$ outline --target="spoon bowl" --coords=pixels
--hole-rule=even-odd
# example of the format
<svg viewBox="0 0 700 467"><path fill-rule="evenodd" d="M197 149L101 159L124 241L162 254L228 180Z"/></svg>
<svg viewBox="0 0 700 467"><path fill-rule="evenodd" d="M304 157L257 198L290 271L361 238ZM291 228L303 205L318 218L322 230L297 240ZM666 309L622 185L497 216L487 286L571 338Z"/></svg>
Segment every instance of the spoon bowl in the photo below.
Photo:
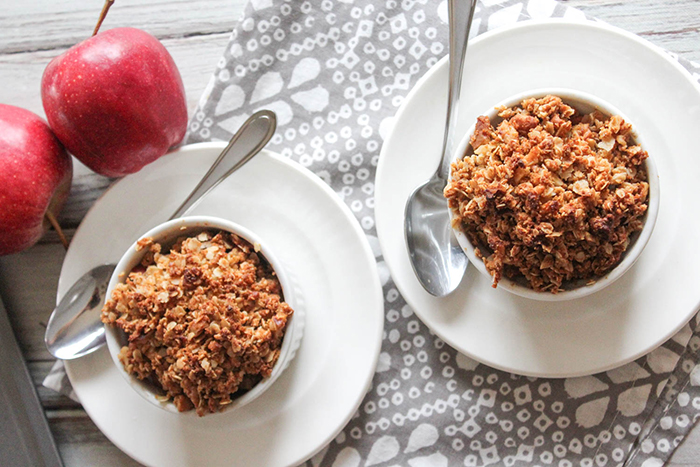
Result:
<svg viewBox="0 0 700 467"><path fill-rule="evenodd" d="M443 193L446 182L440 178L434 177L419 187L413 192L406 206L405 214L406 224L406 239L410 258L418 279L422 286L434 296L446 296L459 285L469 261L452 233L451 219Z"/></svg>
<svg viewBox="0 0 700 467"><path fill-rule="evenodd" d="M47 325L47 332L45 338L46 345L49 350L56 358L65 359L77 358L85 355L104 344L104 328L98 317L104 301L108 283L116 265L106 264L92 269L83 275L68 291L54 310Z"/></svg>

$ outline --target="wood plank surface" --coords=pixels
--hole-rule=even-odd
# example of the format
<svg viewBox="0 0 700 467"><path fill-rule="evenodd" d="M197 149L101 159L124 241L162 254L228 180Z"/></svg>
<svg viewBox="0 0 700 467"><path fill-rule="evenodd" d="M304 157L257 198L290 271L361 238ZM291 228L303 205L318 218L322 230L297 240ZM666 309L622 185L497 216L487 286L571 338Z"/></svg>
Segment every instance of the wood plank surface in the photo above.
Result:
<svg viewBox="0 0 700 467"><path fill-rule="evenodd" d="M65 464L69 466L97 465L104 466L127 466L138 465L110 442L95 426L78 404L40 385L54 362L42 344L45 324L54 305L57 282L64 254L56 235L50 232L34 247L22 253L0 258L0 290L14 330L38 391ZM42 70L51 59L90 34L102 5L102 0L34 0L30 2L4 1L0 14L0 102L24 107L43 116L39 92ZM144 29L159 38L172 54L181 72L185 86L189 112L193 111L228 41L230 31L243 10L246 0L117 0L102 28L129 26ZM700 62L700 0L561 0L565 4L579 8L587 14L637 34L689 60ZM76 163L74 183L69 202L59 219L70 237L95 199L111 182ZM672 457L670 466L700 466L700 428L696 428Z"/></svg>
<svg viewBox="0 0 700 467"><path fill-rule="evenodd" d="M663 48L676 53L686 59L700 63L700 1L694 0L564 0L560 3L577 8L589 15L636 34Z"/></svg>
<svg viewBox="0 0 700 467"><path fill-rule="evenodd" d="M0 49L6 54L40 50L55 50L69 47L91 35L104 0L91 0L78 2L74 0L41 0L30 2L17 1L4 2L0 28L3 32L0 42ZM143 29L163 40L204 35L228 34L241 12L244 2L227 0L208 0L195 3L190 0L117 0L101 27L107 29L126 26Z"/></svg>

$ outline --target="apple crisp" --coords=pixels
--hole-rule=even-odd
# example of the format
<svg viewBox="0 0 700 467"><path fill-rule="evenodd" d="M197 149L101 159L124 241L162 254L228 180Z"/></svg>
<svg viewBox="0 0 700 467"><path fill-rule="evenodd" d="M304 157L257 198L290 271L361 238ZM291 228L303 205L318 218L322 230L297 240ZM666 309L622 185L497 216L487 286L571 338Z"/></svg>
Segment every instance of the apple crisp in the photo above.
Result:
<svg viewBox="0 0 700 467"><path fill-rule="evenodd" d="M218 411L269 375L278 358L286 327L294 311L283 299L281 287L275 272L254 246L237 235L222 231L205 231L192 236L178 239L167 253L162 253L163 246L147 237L138 243L139 248L148 249L141 263L129 273L124 283L118 284L102 310L101 320L124 331L129 344L121 348L119 359L127 372L162 389L160 400L171 400L180 412L195 409L199 416Z"/></svg>
<svg viewBox="0 0 700 467"><path fill-rule="evenodd" d="M592 281L610 271L619 261L630 243L631 236L642 228L644 215L647 209L649 188L644 160L649 156L634 140L631 126L619 116L607 116L598 111L582 116L558 97L549 95L539 99L525 99L518 106L497 109L502 120L495 128L487 116L479 117L470 140L472 150L451 165L451 179L443 192L454 215L453 226L463 231L492 276L495 288L503 276L513 279L523 279L536 291L560 292L569 281Z"/></svg>

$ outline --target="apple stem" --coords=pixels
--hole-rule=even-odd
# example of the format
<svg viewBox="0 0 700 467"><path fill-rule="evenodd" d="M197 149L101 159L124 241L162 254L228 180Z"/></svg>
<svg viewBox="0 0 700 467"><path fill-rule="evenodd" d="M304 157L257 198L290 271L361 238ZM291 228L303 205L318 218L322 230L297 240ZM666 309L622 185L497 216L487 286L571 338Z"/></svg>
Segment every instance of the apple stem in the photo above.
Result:
<svg viewBox="0 0 700 467"><path fill-rule="evenodd" d="M95 36L98 32L111 6L114 4L115 0L106 0L104 4L97 23L93 33L92 36Z"/></svg>
<svg viewBox="0 0 700 467"><path fill-rule="evenodd" d="M62 244L67 251L69 243L62 229L55 216L49 211L45 212L45 216L52 226L57 233Z"/></svg>

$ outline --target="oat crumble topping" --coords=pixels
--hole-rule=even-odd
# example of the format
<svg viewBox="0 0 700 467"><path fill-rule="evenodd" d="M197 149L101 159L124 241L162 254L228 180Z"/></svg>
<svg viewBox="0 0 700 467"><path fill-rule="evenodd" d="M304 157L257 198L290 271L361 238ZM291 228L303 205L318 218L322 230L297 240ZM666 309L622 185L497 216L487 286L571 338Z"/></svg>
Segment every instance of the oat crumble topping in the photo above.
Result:
<svg viewBox="0 0 700 467"><path fill-rule="evenodd" d="M594 280L608 272L618 263L630 243L630 236L642 228L642 219L648 207L648 191L647 174L642 162L649 156L634 140L630 125L618 116L607 116L598 111L582 116L558 97L549 95L539 99L525 99L518 106L498 109L498 115L504 120L494 129L488 117L480 116L470 141L473 152L452 164L451 180L443 192L454 215L454 226L464 232L493 278L495 288L503 275L510 278L523 277L533 290L557 293L568 280Z"/></svg>
<svg viewBox="0 0 700 467"><path fill-rule="evenodd" d="M171 400L180 411L195 409L199 416L218 411L269 375L278 358L286 326L294 310L283 300L281 286L271 266L256 252L260 250L236 235L221 231L205 231L194 236L179 238L168 253L161 253L162 246L149 238L139 241L137 249L149 249L140 264L130 272L125 282L116 286L111 297L102 309L102 321L125 331L129 345L121 348L119 358L128 373L154 384L163 390L162 400Z"/></svg>

